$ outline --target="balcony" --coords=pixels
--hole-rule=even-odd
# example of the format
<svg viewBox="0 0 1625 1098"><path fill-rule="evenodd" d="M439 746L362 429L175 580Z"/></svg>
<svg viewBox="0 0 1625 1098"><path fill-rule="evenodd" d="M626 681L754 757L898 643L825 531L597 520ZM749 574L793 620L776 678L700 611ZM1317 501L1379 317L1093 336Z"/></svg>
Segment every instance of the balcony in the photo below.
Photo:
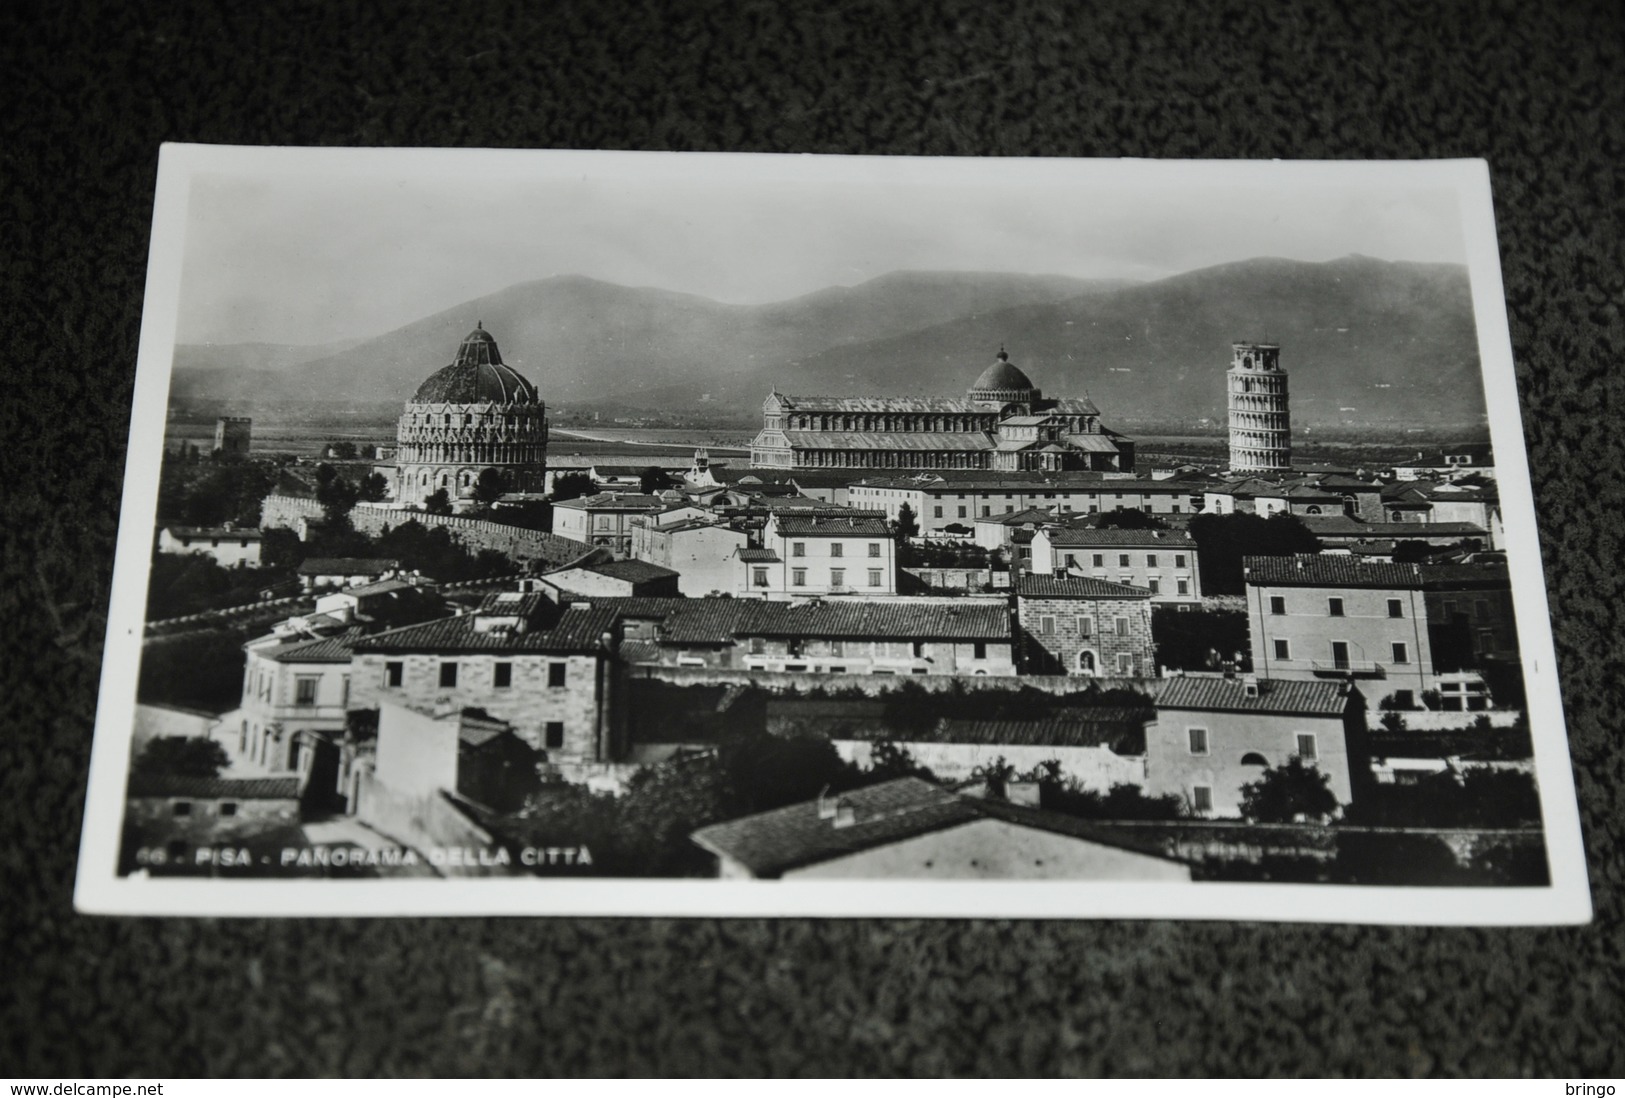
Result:
<svg viewBox="0 0 1625 1098"><path fill-rule="evenodd" d="M1331 677L1366 678L1386 678L1386 672L1382 665L1374 661L1356 660L1311 661L1311 669L1315 675Z"/></svg>

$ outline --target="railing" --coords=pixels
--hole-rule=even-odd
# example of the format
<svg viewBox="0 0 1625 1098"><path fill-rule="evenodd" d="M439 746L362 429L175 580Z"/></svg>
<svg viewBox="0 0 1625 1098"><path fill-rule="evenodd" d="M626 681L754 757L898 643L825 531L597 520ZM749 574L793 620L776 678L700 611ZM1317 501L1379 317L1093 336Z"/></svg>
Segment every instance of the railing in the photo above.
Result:
<svg viewBox="0 0 1625 1098"><path fill-rule="evenodd" d="M1312 671L1316 674L1341 676L1386 677L1385 668L1380 664L1370 660L1346 660L1311 661Z"/></svg>

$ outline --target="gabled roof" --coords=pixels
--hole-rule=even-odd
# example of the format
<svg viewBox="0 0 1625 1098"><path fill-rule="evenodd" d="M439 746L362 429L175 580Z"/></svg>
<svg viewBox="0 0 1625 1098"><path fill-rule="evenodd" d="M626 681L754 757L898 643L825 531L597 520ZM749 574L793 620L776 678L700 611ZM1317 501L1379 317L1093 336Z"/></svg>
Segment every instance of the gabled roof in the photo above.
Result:
<svg viewBox="0 0 1625 1098"><path fill-rule="evenodd" d="M890 538L891 532L885 516L873 513L852 513L809 515L780 513L775 516L779 532L782 536L799 538L816 537L859 537Z"/></svg>
<svg viewBox="0 0 1625 1098"><path fill-rule="evenodd" d="M795 868L827 861L985 819L990 819L1165 858L1155 847L1073 817L958 795L916 778L904 778L844 793L835 802L850 812L854 821L844 827L820 813L820 802L815 800L702 828L694 833L692 839L704 849L739 862L758 877L775 877Z"/></svg>
<svg viewBox="0 0 1625 1098"><path fill-rule="evenodd" d="M954 599L936 600L854 601L832 599L798 604L750 601L755 611L736 628L740 636L824 637L829 638L877 638L907 640L958 640L1008 642L1012 634L1008 608L1002 600L997 603Z"/></svg>
<svg viewBox="0 0 1625 1098"><path fill-rule="evenodd" d="M1364 563L1348 555L1298 555L1290 556L1247 556L1242 561L1246 583L1251 586L1289 586L1382 589L1415 589L1421 587L1421 574L1415 564Z"/></svg>
<svg viewBox="0 0 1625 1098"><path fill-rule="evenodd" d="M951 433L947 432L838 432L785 430L790 447L798 449L921 451L985 451L994 448L988 435L978 432Z"/></svg>
<svg viewBox="0 0 1625 1098"><path fill-rule="evenodd" d="M495 629L480 632L476 627L477 615L470 614L396 629L357 640L355 651L403 653L517 652L524 653L595 653L603 649L602 636L612 629L615 619L614 611L597 607L581 608L572 606L563 609L550 627L533 626L524 632Z"/></svg>
<svg viewBox="0 0 1625 1098"><path fill-rule="evenodd" d="M555 509L625 511L657 511L666 508L668 501L654 495L626 492L603 492L553 504Z"/></svg>
<svg viewBox="0 0 1625 1098"><path fill-rule="evenodd" d="M1167 529L1125 529L1113 527L1103 528L1086 526L1051 529L1044 531L1052 545L1058 547L1109 547L1162 548L1185 550L1194 550L1196 543L1187 531Z"/></svg>
<svg viewBox="0 0 1625 1098"><path fill-rule="evenodd" d="M775 550L763 548L741 547L736 551L738 558L742 561L753 563L774 563L782 561Z"/></svg>
<svg viewBox="0 0 1625 1098"><path fill-rule="evenodd" d="M1344 692L1343 684L1331 681L1302 681L1275 679L1258 679L1256 694L1249 696L1246 680L1203 677L1175 677L1156 681L1152 688L1157 709L1273 713L1310 716L1341 716L1350 704L1350 695Z"/></svg>
<svg viewBox="0 0 1625 1098"><path fill-rule="evenodd" d="M364 635L359 629L350 629L339 635L254 648L253 652L258 656L275 662L289 664L346 664L350 662L355 644Z"/></svg>
<svg viewBox="0 0 1625 1098"><path fill-rule="evenodd" d="M598 563L583 566L580 570L633 583L647 582L680 576L680 572L645 561L633 559Z"/></svg>
<svg viewBox="0 0 1625 1098"><path fill-rule="evenodd" d="M242 778L201 777L165 774L145 774L137 772L130 776L128 791L129 797L177 797L204 800L214 799L231 800L290 800L299 798L299 780L298 776Z"/></svg>
<svg viewBox="0 0 1625 1098"><path fill-rule="evenodd" d="M1020 579L1017 591L1018 598L1071 599L1149 599L1153 593L1148 589L1089 577L1063 577L1039 574L1027 574Z"/></svg>
<svg viewBox="0 0 1625 1098"><path fill-rule="evenodd" d="M942 718L923 740L936 743L1063 747L1104 747L1121 756L1139 756L1145 753L1145 725L1155 719L1155 711L1148 698L1145 708L1105 707L1098 710L1080 709L1069 710L1067 716L1035 720L981 720Z"/></svg>
<svg viewBox="0 0 1625 1098"><path fill-rule="evenodd" d="M259 528L241 527L218 527L169 525L165 527L171 535L179 539L201 538L240 539L254 541L262 539L262 532Z"/></svg>

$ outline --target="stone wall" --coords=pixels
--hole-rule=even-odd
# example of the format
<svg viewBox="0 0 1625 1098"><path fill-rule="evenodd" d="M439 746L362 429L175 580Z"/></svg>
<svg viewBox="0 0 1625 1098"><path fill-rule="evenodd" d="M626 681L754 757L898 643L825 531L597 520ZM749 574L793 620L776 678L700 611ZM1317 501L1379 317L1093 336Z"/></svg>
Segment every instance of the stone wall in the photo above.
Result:
<svg viewBox="0 0 1625 1098"><path fill-rule="evenodd" d="M552 568L568 563L590 552L590 546L545 532L464 516L441 516L418 512L394 510L360 502L350 511L350 521L357 531L373 537L410 521L416 521L425 527L446 529L454 542L470 552L489 550L501 552L520 564L535 561ZM261 528L301 529L301 521L322 516L322 509L316 500L273 494L266 497L262 505Z"/></svg>
<svg viewBox="0 0 1625 1098"><path fill-rule="evenodd" d="M1133 658L1132 675L1150 675L1156 671L1151 629L1150 599L1124 599L1031 598L1023 596L1018 599L1018 614L1027 669L1043 675L1078 671L1080 652L1092 652L1096 674L1119 674L1118 656L1123 653ZM1054 619L1052 632L1044 633L1045 619ZM1126 631L1119 634L1117 621L1127 619ZM1088 635L1084 634L1080 619L1088 621Z"/></svg>

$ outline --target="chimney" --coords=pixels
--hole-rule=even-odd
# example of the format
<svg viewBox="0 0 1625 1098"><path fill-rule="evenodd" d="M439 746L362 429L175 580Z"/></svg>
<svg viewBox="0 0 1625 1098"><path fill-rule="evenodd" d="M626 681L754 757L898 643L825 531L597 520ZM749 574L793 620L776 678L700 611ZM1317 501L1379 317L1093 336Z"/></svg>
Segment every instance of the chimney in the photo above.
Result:
<svg viewBox="0 0 1625 1098"><path fill-rule="evenodd" d="M817 797L817 811L819 820L827 820L835 818L838 804L838 798L831 798L827 796L829 786L825 785Z"/></svg>
<svg viewBox="0 0 1625 1098"><path fill-rule="evenodd" d="M1260 695L1260 686L1256 675L1250 674L1242 676L1243 693L1244 697L1251 699L1257 699Z"/></svg>

